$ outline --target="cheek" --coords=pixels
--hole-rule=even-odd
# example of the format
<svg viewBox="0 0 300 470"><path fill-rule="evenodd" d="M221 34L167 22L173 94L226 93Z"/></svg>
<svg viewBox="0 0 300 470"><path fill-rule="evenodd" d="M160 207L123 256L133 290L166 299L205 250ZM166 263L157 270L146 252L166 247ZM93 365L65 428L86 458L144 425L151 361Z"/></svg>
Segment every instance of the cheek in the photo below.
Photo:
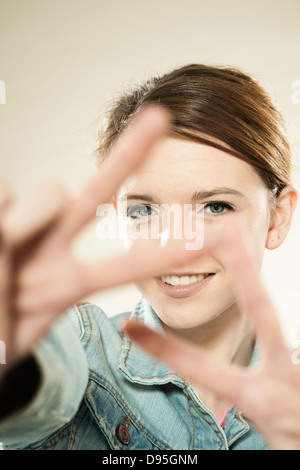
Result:
<svg viewBox="0 0 300 470"><path fill-rule="evenodd" d="M269 224L269 220L267 211L262 209L256 212L252 217L244 217L243 221L243 225L245 236L245 243L248 250L258 270L260 269L263 259L268 233Z"/></svg>
<svg viewBox="0 0 300 470"><path fill-rule="evenodd" d="M152 296L156 289L155 290L156 285L154 283L156 282L152 279L142 280L144 281L135 282L135 284L136 288L140 291L142 295L146 298L150 296L151 298L151 294L152 294Z"/></svg>
<svg viewBox="0 0 300 470"><path fill-rule="evenodd" d="M264 201L258 202L251 207L242 211L236 213L240 226L245 245L254 263L258 270L260 269L263 259L267 239L270 220L270 213ZM222 244L222 231L223 217L216 217L215 219L205 222L204 243L205 245L205 240L215 239L216 233L220 242L220 248ZM227 254L224 255L221 249L211 254L211 258L214 258L216 262L225 273L227 270L227 265L226 260Z"/></svg>

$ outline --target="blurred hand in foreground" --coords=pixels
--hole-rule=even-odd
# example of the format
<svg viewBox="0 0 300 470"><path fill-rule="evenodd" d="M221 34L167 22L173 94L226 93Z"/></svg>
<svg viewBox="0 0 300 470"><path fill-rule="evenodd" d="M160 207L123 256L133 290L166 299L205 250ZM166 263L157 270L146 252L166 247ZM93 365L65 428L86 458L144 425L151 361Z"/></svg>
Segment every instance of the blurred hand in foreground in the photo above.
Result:
<svg viewBox="0 0 300 470"><path fill-rule="evenodd" d="M130 250L123 255L107 260L88 265L79 262L74 256L70 248L72 241L77 234L95 215L98 204L109 203L123 181L147 155L155 143L167 132L169 124L169 116L165 110L157 106L148 106L122 134L106 159L99 172L87 185L78 198L71 198L62 187L56 184L45 185L19 201L14 201L5 183L0 185L0 232L1 236L0 263L0 339L6 347L6 364L0 366L1 375L29 352L33 345L46 331L54 320L69 307L92 292L159 274L172 264L180 264L190 257L195 257L196 253L185 251L183 243L179 240L171 242L165 247L158 247L156 243L148 243L145 251L143 243L135 243Z"/></svg>

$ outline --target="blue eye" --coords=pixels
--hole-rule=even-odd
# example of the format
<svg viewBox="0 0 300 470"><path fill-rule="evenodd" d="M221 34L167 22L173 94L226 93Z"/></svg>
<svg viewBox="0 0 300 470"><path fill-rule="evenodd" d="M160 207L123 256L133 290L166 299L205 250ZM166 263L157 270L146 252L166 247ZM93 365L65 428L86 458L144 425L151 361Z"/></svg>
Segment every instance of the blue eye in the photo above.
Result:
<svg viewBox="0 0 300 470"><path fill-rule="evenodd" d="M153 212L151 205L141 204L137 204L130 207L127 212L127 216L131 218L131 219L135 219L144 218L150 216Z"/></svg>
<svg viewBox="0 0 300 470"><path fill-rule="evenodd" d="M229 210L234 210L232 206L227 203L223 202L216 201L209 203L204 206L204 210L207 208L211 209L210 210L210 214L213 215L218 215L228 211Z"/></svg>

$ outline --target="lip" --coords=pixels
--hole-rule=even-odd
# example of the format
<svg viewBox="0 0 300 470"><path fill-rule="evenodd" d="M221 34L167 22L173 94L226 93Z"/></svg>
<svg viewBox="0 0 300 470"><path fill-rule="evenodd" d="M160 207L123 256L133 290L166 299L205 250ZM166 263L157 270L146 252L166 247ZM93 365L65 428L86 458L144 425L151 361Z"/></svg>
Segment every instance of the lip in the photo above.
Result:
<svg viewBox="0 0 300 470"><path fill-rule="evenodd" d="M202 280L192 284L183 286L172 286L165 283L159 278L154 278L159 288L166 294L170 296L179 298L183 297L187 297L200 291L208 285L212 280L215 276L215 273L213 273L206 278ZM173 273L173 275L179 276L201 274L199 273ZM172 275L171 272L167 274Z"/></svg>

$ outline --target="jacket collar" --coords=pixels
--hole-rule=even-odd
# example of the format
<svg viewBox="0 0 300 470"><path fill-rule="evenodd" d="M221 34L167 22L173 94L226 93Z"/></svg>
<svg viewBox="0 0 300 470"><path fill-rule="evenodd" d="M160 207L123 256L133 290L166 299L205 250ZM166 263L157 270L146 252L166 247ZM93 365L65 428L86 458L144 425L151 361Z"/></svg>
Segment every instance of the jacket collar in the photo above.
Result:
<svg viewBox="0 0 300 470"><path fill-rule="evenodd" d="M156 360L133 342L125 335L122 341L121 353L120 353L117 367L126 377L129 380L136 383L148 385L163 384L171 382L183 388L186 384L179 376L165 365ZM160 320L148 302L143 298L141 298L131 316L131 318L136 318L150 328L165 334L162 324Z"/></svg>

